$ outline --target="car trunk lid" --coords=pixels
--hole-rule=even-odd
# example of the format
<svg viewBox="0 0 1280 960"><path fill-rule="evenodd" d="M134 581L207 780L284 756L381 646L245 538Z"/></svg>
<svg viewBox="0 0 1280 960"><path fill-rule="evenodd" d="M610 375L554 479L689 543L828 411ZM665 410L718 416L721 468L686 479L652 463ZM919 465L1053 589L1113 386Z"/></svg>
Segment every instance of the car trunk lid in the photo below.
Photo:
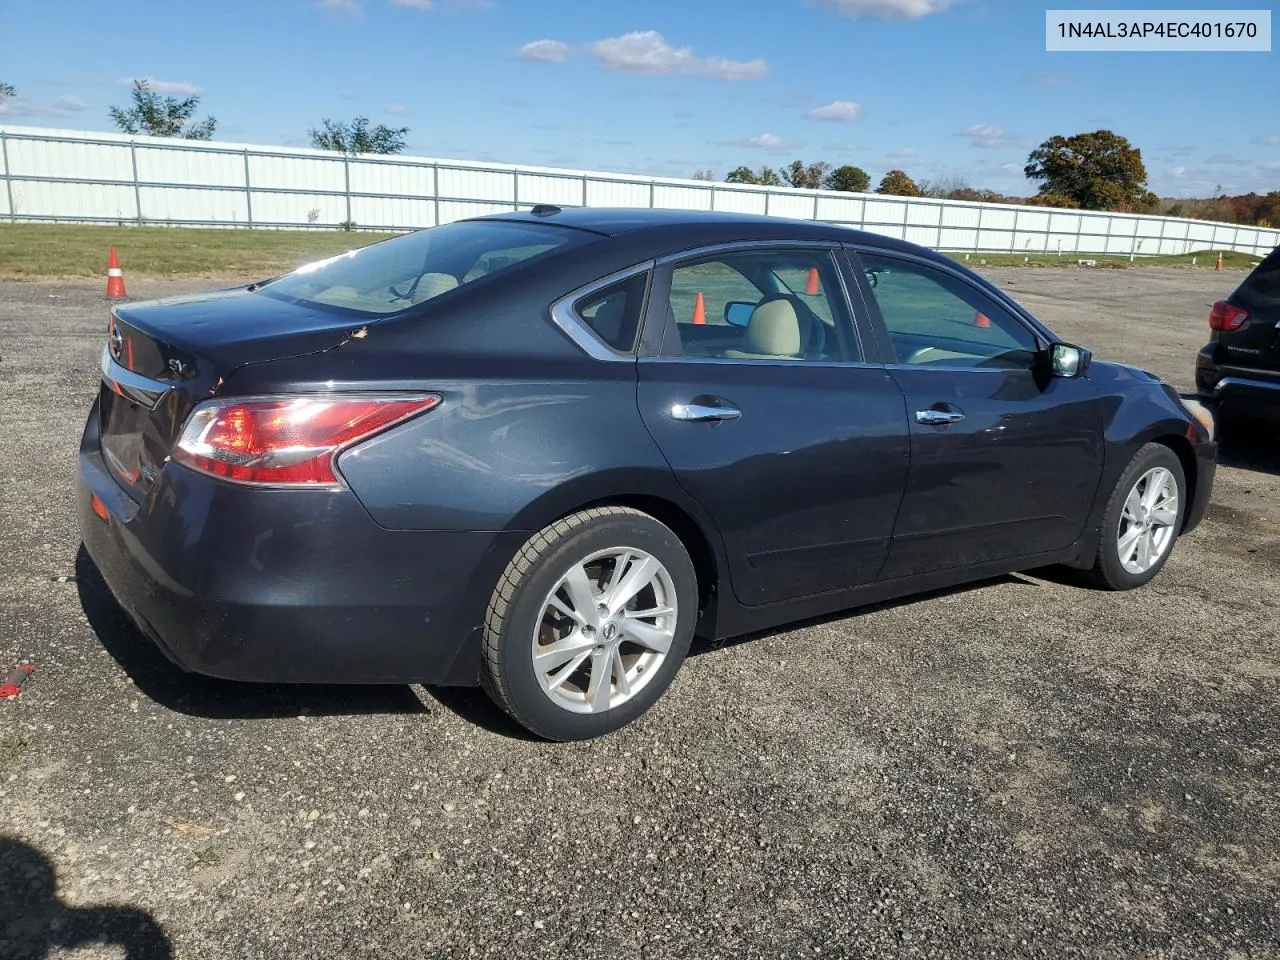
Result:
<svg viewBox="0 0 1280 960"><path fill-rule="evenodd" d="M259 295L241 289L113 307L102 359L103 372L99 409L102 455L109 469L131 497L140 501L153 485L194 405L215 394L222 381L234 370L248 364L317 352L335 347L359 331L363 322L344 311L320 310Z"/></svg>

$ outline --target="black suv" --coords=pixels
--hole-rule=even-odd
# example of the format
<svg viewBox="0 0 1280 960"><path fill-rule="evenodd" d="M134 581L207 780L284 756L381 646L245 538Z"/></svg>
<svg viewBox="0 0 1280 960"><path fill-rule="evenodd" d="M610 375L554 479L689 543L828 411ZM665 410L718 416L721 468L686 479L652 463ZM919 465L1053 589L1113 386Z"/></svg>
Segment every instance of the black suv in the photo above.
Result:
<svg viewBox="0 0 1280 960"><path fill-rule="evenodd" d="M1196 369L1196 387L1201 398L1217 408L1219 417L1280 416L1280 247L1261 262L1228 299L1214 304L1208 317L1212 332L1210 341L1198 354Z"/></svg>

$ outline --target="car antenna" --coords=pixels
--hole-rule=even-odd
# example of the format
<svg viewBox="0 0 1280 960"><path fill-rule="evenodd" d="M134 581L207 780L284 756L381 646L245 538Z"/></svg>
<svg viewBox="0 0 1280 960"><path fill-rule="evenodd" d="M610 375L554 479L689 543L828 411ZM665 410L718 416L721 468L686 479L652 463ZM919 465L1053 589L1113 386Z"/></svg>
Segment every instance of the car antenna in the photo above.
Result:
<svg viewBox="0 0 1280 960"><path fill-rule="evenodd" d="M558 206L550 204L538 204L533 207L531 211L532 215L541 217L546 216L552 216L562 212L562 208Z"/></svg>

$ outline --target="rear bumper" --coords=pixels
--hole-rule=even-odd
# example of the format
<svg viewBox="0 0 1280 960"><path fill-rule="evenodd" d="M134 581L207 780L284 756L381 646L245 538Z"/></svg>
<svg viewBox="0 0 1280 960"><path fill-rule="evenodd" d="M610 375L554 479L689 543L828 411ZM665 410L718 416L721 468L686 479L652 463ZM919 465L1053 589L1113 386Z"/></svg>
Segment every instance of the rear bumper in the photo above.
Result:
<svg viewBox="0 0 1280 960"><path fill-rule="evenodd" d="M227 679L268 682L473 684L478 680L479 634L490 591L524 534L437 531L390 531L376 525L351 492L256 489L220 482L169 463L141 505L130 499L107 471L98 451L96 407L91 415L79 456L77 491L79 521L85 546L115 597L141 630L184 670Z"/></svg>
<svg viewBox="0 0 1280 960"><path fill-rule="evenodd" d="M1200 352L1197 359L1196 376L1197 395L1207 403L1221 405L1228 402L1234 407L1247 407L1273 413L1280 412L1280 370L1274 371L1236 368L1220 366L1213 360L1213 353L1211 345Z"/></svg>

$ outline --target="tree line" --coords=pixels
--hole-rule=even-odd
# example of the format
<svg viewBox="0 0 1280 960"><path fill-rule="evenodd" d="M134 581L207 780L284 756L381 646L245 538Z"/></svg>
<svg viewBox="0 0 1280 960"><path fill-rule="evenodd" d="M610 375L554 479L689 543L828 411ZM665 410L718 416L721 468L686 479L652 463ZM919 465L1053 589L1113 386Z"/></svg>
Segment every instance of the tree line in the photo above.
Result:
<svg viewBox="0 0 1280 960"><path fill-rule="evenodd" d="M917 182L902 169L891 169L881 179L874 192L887 195L1037 205L1073 209L1151 213L1270 227L1280 224L1280 191L1227 196L1219 191L1216 197L1177 201L1162 200L1147 188L1147 173L1140 150L1123 137L1107 129L1067 136L1052 136L1030 152L1022 172L1040 187L1033 197L1006 196L995 191L973 188L960 179ZM109 117L123 133L202 140L211 140L218 124L212 115L196 121L201 97L193 94L182 98L159 94L147 80L135 80L127 106L109 108ZM870 175L858 165L796 160L781 168L738 166L726 175L725 182L861 193L870 192ZM327 118L307 132L313 147L350 154L398 154L404 150L409 128L370 123L367 117L358 116L347 122ZM0 103L17 96L14 86L0 81ZM714 173L706 169L695 172L694 179L713 181Z"/></svg>

